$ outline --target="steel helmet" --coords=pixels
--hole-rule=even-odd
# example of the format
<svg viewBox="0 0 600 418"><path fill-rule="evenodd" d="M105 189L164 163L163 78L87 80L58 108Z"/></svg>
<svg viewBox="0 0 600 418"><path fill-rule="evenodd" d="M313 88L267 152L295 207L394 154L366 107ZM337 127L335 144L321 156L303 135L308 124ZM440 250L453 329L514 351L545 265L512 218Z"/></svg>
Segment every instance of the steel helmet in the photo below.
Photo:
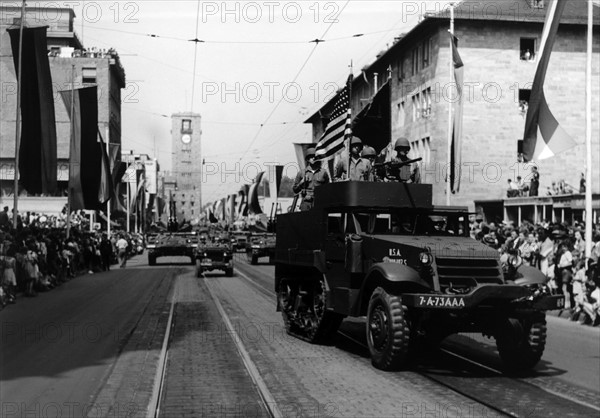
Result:
<svg viewBox="0 0 600 418"><path fill-rule="evenodd" d="M350 146L357 145L363 146L362 140L359 138L355 136L353 136L350 142Z"/></svg>
<svg viewBox="0 0 600 418"><path fill-rule="evenodd" d="M394 149L401 148L406 148L410 149L410 145L408 139L404 137L401 137L397 139L394 146Z"/></svg>
<svg viewBox="0 0 600 418"><path fill-rule="evenodd" d="M375 149L369 146L365 146L362 151L361 153L361 157L376 157L377 154L376 153Z"/></svg>

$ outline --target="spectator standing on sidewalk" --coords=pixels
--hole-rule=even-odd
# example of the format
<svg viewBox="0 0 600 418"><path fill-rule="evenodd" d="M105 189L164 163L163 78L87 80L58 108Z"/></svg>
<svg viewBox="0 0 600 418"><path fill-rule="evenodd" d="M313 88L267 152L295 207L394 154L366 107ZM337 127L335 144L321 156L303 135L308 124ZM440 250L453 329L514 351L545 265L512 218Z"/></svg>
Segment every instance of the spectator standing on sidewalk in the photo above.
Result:
<svg viewBox="0 0 600 418"><path fill-rule="evenodd" d="M128 243L124 238L122 234L116 244L118 253L118 257L120 266L120 268L124 268L126 267L127 257L127 249L129 244Z"/></svg>
<svg viewBox="0 0 600 418"><path fill-rule="evenodd" d="M113 250L112 249L112 244L108 237L106 233L102 234L102 239L100 243L99 248L101 255L101 267L103 271L109 271L110 267Z"/></svg>

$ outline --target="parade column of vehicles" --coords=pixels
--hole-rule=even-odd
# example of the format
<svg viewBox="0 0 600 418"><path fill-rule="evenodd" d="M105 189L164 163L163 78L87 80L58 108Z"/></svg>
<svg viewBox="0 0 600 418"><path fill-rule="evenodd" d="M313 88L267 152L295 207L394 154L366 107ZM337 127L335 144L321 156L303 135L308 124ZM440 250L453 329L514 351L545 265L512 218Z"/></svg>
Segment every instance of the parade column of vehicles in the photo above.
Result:
<svg viewBox="0 0 600 418"><path fill-rule="evenodd" d="M505 368L522 370L534 367L542 357L546 340L545 311L564 307L564 297L547 294L545 276L536 268L524 265L518 255L511 256L506 271L501 266L498 252L469 237L467 207L439 207L432 205L432 185L391 182L365 182L347 181L325 184L315 189L315 204L311 210L278 215L275 261L275 288L277 296L277 310L281 311L287 332L309 342L318 342L334 335L344 317L367 317L367 340L373 365L386 371L405 367L411 354L421 348L434 346L450 334L461 332L477 332L494 337Z"/></svg>

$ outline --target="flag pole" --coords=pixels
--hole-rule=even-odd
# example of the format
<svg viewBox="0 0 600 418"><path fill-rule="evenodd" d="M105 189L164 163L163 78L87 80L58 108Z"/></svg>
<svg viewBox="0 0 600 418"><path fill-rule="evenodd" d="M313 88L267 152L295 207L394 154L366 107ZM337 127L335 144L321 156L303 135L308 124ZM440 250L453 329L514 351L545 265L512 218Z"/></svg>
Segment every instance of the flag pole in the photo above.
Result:
<svg viewBox="0 0 600 418"><path fill-rule="evenodd" d="M451 180L450 176L452 159L451 158L452 126L453 126L452 113L452 102L448 96L448 127L447 150L446 179L446 205L450 205L451 185ZM453 81L454 70L452 54L453 54L452 50L454 39L453 40L454 30L454 4L450 2L450 28L449 53L450 57L449 62L449 69L450 81Z"/></svg>
<svg viewBox="0 0 600 418"><path fill-rule="evenodd" d="M346 138L347 144L347 162L346 179L350 181L350 176L351 150L351 146L352 134L348 135L344 134L348 137ZM351 111L352 105L352 83L353 77L352 80L349 76L347 84L348 94L348 111L352 112ZM349 68L350 68L350 75L353 75L353 61L351 60Z"/></svg>
<svg viewBox="0 0 600 418"><path fill-rule="evenodd" d="M107 234L110 239L111 231L111 205L110 198L107 204ZM106 149L107 155L110 159L110 145L109 130L109 126L108 123L105 129L106 141ZM109 165L109 169L113 169L110 166L110 162ZM110 172L109 175L111 174Z"/></svg>
<svg viewBox="0 0 600 418"><path fill-rule="evenodd" d="M586 259L590 258L592 246L592 225L593 221L592 202L592 143L592 53L593 31L593 7L592 0L588 0L587 44L586 75L586 178L585 201L585 255Z"/></svg>
<svg viewBox="0 0 600 418"><path fill-rule="evenodd" d="M69 156L69 163L70 161L69 170L68 188L67 199L67 215L66 236L67 240L70 236L71 222L71 200L72 190L70 181L73 169L71 162L72 155L71 154L71 149L74 139L74 78L75 66L73 63L71 66L71 95L70 118L70 133Z"/></svg>
<svg viewBox="0 0 600 418"><path fill-rule="evenodd" d="M19 173L18 169L19 165L20 140L21 132L21 94L22 54L23 32L25 16L25 0L22 0L19 36L18 59L17 80L17 94L15 140L14 186L13 218L13 228L17 230L18 210L19 178Z"/></svg>

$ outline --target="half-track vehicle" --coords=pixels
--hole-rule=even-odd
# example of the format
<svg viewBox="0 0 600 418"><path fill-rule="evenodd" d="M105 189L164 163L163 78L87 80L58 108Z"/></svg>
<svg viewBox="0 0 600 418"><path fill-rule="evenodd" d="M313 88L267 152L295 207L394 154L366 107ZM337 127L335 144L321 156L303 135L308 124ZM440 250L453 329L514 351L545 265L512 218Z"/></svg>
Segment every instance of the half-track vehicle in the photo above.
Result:
<svg viewBox="0 0 600 418"><path fill-rule="evenodd" d="M192 265L195 265L195 250L198 245L198 238L195 232L165 232L156 234L147 234L148 264L152 266L156 265L157 258L167 256L184 256L189 257Z"/></svg>
<svg viewBox="0 0 600 418"><path fill-rule="evenodd" d="M246 249L247 259L250 264L254 265L258 264L259 259L265 257L269 258L269 263L273 262L276 246L276 233L263 232L265 233L252 233L250 236L246 245Z"/></svg>
<svg viewBox="0 0 600 418"><path fill-rule="evenodd" d="M201 277L205 271L221 270L224 271L226 276L233 277L233 252L229 237L226 235L212 238L206 238L201 240L195 252L196 277Z"/></svg>
<svg viewBox="0 0 600 418"><path fill-rule="evenodd" d="M236 231L231 234L231 241L234 251L245 251L247 246L248 236L249 238L250 233L246 231Z"/></svg>
<svg viewBox="0 0 600 418"><path fill-rule="evenodd" d="M275 257L275 289L277 296L277 310L281 311L287 332L306 341L318 342L334 335L344 317L366 317L366 335L373 365L382 370L393 370L405 367L417 349L434 346L450 334L461 332L475 332L494 337L501 358L507 369L526 369L534 367L543 355L546 339L545 311L564 307L564 297L547 294L544 275L536 268L524 265L518 255L512 256L505 270L500 263L499 252L469 237L468 208L433 206L431 185L393 182L366 182L346 181L322 185L315 189L314 207L310 210L279 215L277 219L277 245Z"/></svg>

